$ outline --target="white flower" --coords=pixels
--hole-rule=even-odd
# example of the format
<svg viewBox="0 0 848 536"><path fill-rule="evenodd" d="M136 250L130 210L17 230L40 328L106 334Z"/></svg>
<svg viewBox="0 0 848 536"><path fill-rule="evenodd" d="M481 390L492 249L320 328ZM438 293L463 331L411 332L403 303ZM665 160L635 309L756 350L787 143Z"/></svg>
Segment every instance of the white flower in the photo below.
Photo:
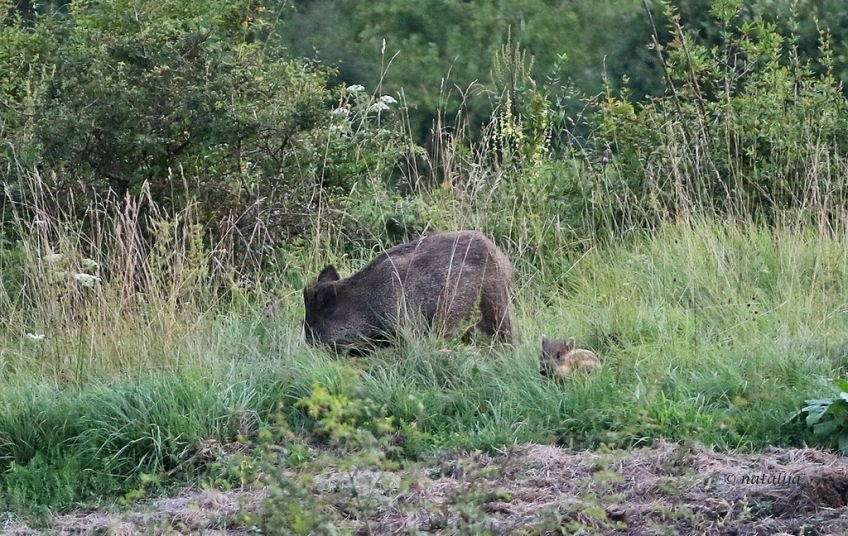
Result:
<svg viewBox="0 0 848 536"><path fill-rule="evenodd" d="M397 100L393 97L389 95L384 95L380 97L379 101L388 105L397 104Z"/></svg>
<svg viewBox="0 0 848 536"><path fill-rule="evenodd" d="M45 338L45 334L35 333L28 333L26 334L28 338L34 341L41 341Z"/></svg>
<svg viewBox="0 0 848 536"><path fill-rule="evenodd" d="M100 277L85 273L78 273L73 276L75 280L79 282L84 286L89 287L93 287L95 283L101 281Z"/></svg>
<svg viewBox="0 0 848 536"><path fill-rule="evenodd" d="M33 219L33 223L37 225L46 225L47 223L47 221L39 219L35 219L34 221Z"/></svg>
<svg viewBox="0 0 848 536"><path fill-rule="evenodd" d="M66 256L61 253L51 253L53 254L48 254L43 257L44 261L50 264L56 263L62 260Z"/></svg>
<svg viewBox="0 0 848 536"><path fill-rule="evenodd" d="M377 101L369 107L369 111L374 111L379 112L391 109L389 107L389 106L385 103L381 101Z"/></svg>
<svg viewBox="0 0 848 536"><path fill-rule="evenodd" d="M361 92L365 90L364 86L360 84L354 84L347 87L347 91L350 93L357 93Z"/></svg>
<svg viewBox="0 0 848 536"><path fill-rule="evenodd" d="M350 111L348 108L342 107L338 107L340 108L336 108L331 111L331 115L335 117L347 117L350 115Z"/></svg>
<svg viewBox="0 0 848 536"><path fill-rule="evenodd" d="M81 260L81 265L84 269L91 270L96 268L100 265L97 262L92 259L88 258L85 258Z"/></svg>

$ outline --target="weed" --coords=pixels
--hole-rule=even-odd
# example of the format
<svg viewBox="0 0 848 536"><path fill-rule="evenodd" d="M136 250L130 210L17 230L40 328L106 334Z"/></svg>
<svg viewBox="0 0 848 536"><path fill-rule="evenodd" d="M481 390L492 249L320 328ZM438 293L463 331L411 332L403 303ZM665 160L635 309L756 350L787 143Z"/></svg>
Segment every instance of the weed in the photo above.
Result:
<svg viewBox="0 0 848 536"><path fill-rule="evenodd" d="M834 392L834 396L827 398L806 400L803 408L791 415L789 420L800 420L810 429L815 437L835 447L844 454L848 453L848 380L837 378L831 380L831 387Z"/></svg>

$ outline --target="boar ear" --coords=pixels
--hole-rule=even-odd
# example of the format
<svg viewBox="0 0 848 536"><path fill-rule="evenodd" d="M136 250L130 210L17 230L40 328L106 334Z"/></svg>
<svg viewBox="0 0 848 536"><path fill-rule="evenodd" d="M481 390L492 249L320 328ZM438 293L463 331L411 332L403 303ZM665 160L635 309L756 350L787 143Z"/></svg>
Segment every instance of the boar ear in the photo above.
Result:
<svg viewBox="0 0 848 536"><path fill-rule="evenodd" d="M575 346L575 342L576 342L574 337L569 337L565 342L565 351L569 351L573 350Z"/></svg>
<svg viewBox="0 0 848 536"><path fill-rule="evenodd" d="M335 268L331 265L327 265L320 273L317 280L318 283L329 282L336 281L340 279L339 275Z"/></svg>

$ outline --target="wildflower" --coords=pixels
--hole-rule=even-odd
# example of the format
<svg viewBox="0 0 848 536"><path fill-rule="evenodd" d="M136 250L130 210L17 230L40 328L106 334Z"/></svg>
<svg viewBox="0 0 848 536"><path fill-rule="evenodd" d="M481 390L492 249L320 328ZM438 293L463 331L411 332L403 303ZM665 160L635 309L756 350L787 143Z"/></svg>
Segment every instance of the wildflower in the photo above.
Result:
<svg viewBox="0 0 848 536"><path fill-rule="evenodd" d="M41 341L45 338L45 334L35 333L28 333L26 334L28 338L34 341Z"/></svg>
<svg viewBox="0 0 848 536"><path fill-rule="evenodd" d="M101 281L100 277L85 273L78 273L73 276L76 281L87 287L93 287L95 283Z"/></svg>
<svg viewBox="0 0 848 536"><path fill-rule="evenodd" d="M331 111L331 115L335 117L347 117L350 115L350 111L348 108L342 107L338 107L340 108L336 108Z"/></svg>
<svg viewBox="0 0 848 536"><path fill-rule="evenodd" d="M54 264L62 260L66 256L61 253L51 253L53 254L48 254L43 257L44 261L50 264Z"/></svg>
<svg viewBox="0 0 848 536"><path fill-rule="evenodd" d="M354 84L347 87L347 91L350 93L359 93L365 90L364 86L360 84Z"/></svg>
<svg viewBox="0 0 848 536"><path fill-rule="evenodd" d="M389 106L385 103L381 101L377 101L369 107L369 111L374 111L379 112L391 109L389 107Z"/></svg>
<svg viewBox="0 0 848 536"><path fill-rule="evenodd" d="M379 98L380 102L384 103L387 105L397 104L397 100L393 97L389 95L384 95Z"/></svg>

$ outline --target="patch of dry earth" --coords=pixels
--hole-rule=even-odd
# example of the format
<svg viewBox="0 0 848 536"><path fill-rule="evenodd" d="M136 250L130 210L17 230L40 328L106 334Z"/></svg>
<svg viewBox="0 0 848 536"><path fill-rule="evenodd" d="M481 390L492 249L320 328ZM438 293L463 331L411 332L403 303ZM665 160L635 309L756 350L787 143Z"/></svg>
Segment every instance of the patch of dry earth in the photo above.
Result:
<svg viewBox="0 0 848 536"><path fill-rule="evenodd" d="M324 506L324 513L336 520L339 528L359 534L454 534L458 532L505 534L556 534L563 533L640 535L671 534L739 534L762 535L785 534L848 534L848 462L840 456L812 449L771 449L755 455L720 454L701 448L661 442L649 448L606 452L575 452L552 446L526 444L495 455L458 456L395 472L363 470L352 473L326 467L312 479L311 492ZM175 498L154 500L127 510L75 512L57 516L47 534L248 534L248 527L238 525L240 511L259 512L263 506L262 491L188 491ZM9 522L3 529L3 534L27 535L45 533Z"/></svg>

